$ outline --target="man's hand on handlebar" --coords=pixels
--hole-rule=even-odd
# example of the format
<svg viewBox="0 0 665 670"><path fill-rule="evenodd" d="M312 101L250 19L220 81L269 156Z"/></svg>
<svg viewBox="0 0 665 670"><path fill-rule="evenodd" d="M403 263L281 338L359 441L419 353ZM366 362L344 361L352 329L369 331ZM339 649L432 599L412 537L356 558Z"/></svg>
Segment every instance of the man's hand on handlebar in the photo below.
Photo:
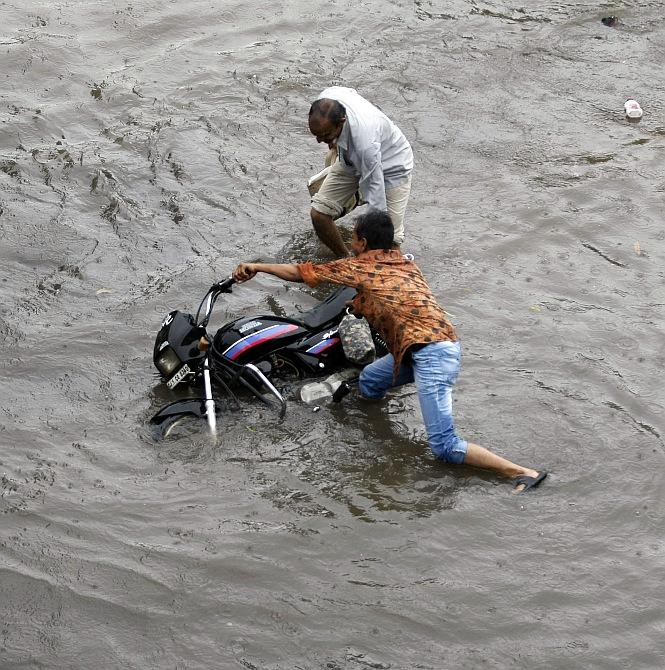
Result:
<svg viewBox="0 0 665 670"><path fill-rule="evenodd" d="M259 272L266 273L287 281L298 282L302 282L303 280L296 264L251 263L240 263L232 275L237 282L243 282L252 278Z"/></svg>
<svg viewBox="0 0 665 670"><path fill-rule="evenodd" d="M252 263L240 263L234 271L233 276L234 280L239 283L244 282L253 278L257 273L257 271Z"/></svg>

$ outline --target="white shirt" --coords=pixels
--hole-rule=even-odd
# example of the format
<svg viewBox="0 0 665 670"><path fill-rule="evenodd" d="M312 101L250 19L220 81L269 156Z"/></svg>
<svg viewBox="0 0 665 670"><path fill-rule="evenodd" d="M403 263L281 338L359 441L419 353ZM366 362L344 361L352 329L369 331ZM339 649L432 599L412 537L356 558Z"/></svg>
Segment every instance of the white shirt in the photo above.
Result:
<svg viewBox="0 0 665 670"><path fill-rule="evenodd" d="M398 185L407 179L413 168L413 154L410 144L399 128L379 109L361 96L352 88L333 86L321 92L317 99L327 98L338 101L346 109L346 121L337 142L340 163L348 173L359 176L359 188L365 201L373 208L387 210L385 190Z"/></svg>

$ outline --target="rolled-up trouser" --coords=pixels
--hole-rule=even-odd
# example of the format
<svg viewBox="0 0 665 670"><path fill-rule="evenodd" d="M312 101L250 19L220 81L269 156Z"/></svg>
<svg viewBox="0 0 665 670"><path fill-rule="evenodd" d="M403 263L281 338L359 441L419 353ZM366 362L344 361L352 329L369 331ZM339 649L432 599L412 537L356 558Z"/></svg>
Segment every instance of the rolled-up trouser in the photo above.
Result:
<svg viewBox="0 0 665 670"><path fill-rule="evenodd" d="M337 155L337 151L334 149L329 151L326 157L324 170L310 178L308 182L308 189L311 198L319 191L333 164L338 159ZM333 219L341 218L352 211L359 203L360 197L359 191L355 191L343 204L342 209L339 214L333 217Z"/></svg>
<svg viewBox="0 0 665 670"><path fill-rule="evenodd" d="M331 167L319 190L312 196L311 201L312 208L321 213L336 219L345 214L345 205L358 189L359 181L358 177L348 173L338 160ZM404 217L409 198L411 187L411 173L403 183L386 190L386 196L387 210L394 225L394 243L401 245L404 241L405 236L404 227Z"/></svg>
<svg viewBox="0 0 665 670"><path fill-rule="evenodd" d="M394 358L390 354L379 359L368 365L362 370L359 381L360 394L366 398L381 399L389 389L408 383L415 382L430 446L434 454L442 460L453 463L463 463L469 444L456 434L452 411L452 390L459 373L461 360L461 348L459 342L436 342L411 352L410 362L402 362L396 379L393 383L393 372Z"/></svg>

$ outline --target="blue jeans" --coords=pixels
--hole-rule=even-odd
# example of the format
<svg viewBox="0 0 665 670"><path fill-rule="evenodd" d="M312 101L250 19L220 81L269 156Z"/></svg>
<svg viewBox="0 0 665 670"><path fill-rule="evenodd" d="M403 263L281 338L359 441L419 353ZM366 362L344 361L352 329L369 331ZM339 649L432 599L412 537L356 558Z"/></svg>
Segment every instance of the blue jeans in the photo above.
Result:
<svg viewBox="0 0 665 670"><path fill-rule="evenodd" d="M456 434L452 412L452 389L459 374L461 358L461 348L459 342L435 342L411 353L411 360L401 364L397 378L393 383L393 373L394 357L389 354L368 365L362 370L359 380L360 393L364 398L381 399L389 389L415 381L423 417L431 449L438 458L451 463L462 463L469 445Z"/></svg>

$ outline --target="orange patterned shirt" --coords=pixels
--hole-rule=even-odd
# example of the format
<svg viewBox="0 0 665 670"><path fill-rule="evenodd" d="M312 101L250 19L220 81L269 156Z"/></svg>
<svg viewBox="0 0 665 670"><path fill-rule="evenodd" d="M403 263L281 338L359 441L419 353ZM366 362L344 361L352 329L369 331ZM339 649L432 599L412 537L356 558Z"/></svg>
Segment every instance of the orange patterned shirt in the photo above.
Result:
<svg viewBox="0 0 665 670"><path fill-rule="evenodd" d="M442 307L438 304L417 265L412 261L406 260L399 251L368 250L354 258L346 258L322 264L304 263L297 265L303 281L312 287L324 282L354 287L358 292L353 301L353 312L364 316L384 340L395 359L395 372L399 370L402 358L409 347L415 344L457 340L454 328L448 320Z"/></svg>

